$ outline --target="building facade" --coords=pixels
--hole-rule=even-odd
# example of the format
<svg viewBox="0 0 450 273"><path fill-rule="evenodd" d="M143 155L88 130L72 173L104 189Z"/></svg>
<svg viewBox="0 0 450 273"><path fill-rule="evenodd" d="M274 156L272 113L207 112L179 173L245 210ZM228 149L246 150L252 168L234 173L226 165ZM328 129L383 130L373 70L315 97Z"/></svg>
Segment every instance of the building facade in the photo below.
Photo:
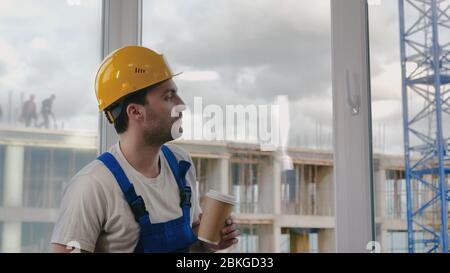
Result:
<svg viewBox="0 0 450 273"><path fill-rule="evenodd" d="M175 142L191 153L197 173L199 195L202 203L204 194L211 189L234 195L239 201L233 213L242 233L239 243L225 252L335 252L333 160L333 152L291 147L287 151L293 162L293 170L283 170L278 151L263 150L256 144L213 142L181 140ZM97 156L98 139L95 134L67 132L50 132L46 130L0 129L0 252L50 252L50 238L65 185L76 172ZM407 252L406 218L406 199L402 157L377 154L374 160L374 169L377 237L383 252Z"/></svg>

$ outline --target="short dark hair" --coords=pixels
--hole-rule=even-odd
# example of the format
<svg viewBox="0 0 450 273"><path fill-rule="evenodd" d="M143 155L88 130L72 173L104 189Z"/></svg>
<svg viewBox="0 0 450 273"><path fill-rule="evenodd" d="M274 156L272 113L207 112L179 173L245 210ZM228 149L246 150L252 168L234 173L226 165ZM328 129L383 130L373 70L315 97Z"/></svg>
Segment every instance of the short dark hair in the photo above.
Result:
<svg viewBox="0 0 450 273"><path fill-rule="evenodd" d="M117 104L117 103L110 108L118 107L118 104L121 104L121 108L119 116L114 120L114 127L117 133L120 134L126 131L128 127L128 116L126 112L127 106L131 103L133 103L141 105L146 105L147 101L146 100L146 94L152 89L149 87L146 88L142 89L135 92L125 97Z"/></svg>

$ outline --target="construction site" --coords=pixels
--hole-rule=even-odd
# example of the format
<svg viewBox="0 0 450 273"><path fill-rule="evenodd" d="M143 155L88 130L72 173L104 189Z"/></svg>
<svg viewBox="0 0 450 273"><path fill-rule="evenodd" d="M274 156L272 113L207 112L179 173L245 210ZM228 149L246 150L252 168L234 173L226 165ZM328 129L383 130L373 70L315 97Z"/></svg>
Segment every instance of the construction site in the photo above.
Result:
<svg viewBox="0 0 450 273"><path fill-rule="evenodd" d="M229 252L277 252L322 253L335 251L335 236L333 169L332 151L296 148L292 147L288 151L295 167L295 176L288 180L282 173L277 153L261 151L259 145L234 143L187 141L174 142L190 152L195 165L201 198L210 188L232 194L238 198L239 202L233 213L243 233L240 242ZM49 241L65 185L78 170L97 156L97 137L92 134L79 134L72 132L51 131L34 129L4 129L0 129L0 173L4 173L0 180L0 252L48 252L50 247ZM377 233L383 252L407 252L406 195L402 157L377 154L375 158L375 170L377 206Z"/></svg>
<svg viewBox="0 0 450 273"><path fill-rule="evenodd" d="M77 172L118 141L118 134L126 132L129 120L126 115L124 131L119 132L125 100L148 88L158 86L179 75L171 71L159 49L173 53L177 69L189 71L177 79L187 104L198 101L208 106L187 116L195 125L188 131L195 136L172 141L190 153L195 169L198 194L202 208L208 191L212 190L235 197L237 201L232 214L241 232L238 243L217 252L248 253L327 253L331 252L448 253L450 247L450 0L399 0L390 2L358 0L310 1L311 10L301 15L292 13L291 5L307 6L306 2L286 1L279 5L264 3L257 9L242 3L242 12L226 1L217 6L200 1L208 15L191 21L192 9L180 2L103 0L97 3L78 0L54 2L47 9L35 6L35 16L41 19L40 10L60 9L73 20L60 30L62 18L53 18L46 26L47 34L40 34L14 1L8 1L0 25L9 30L16 26L10 23L22 20L24 29L0 34L0 72L0 252L52 252L51 240L66 187ZM279 136L274 143L217 139L206 139L203 117L210 126L217 119L222 126L232 115L233 121L228 129L214 127L214 136L236 131L261 124L260 119L248 123L244 105L252 105L258 118L273 105L273 98L282 98L280 112L270 114L270 128ZM213 115L211 109L229 109L244 108L238 121L244 121L244 126L234 125L234 114L222 111ZM77 33L86 41L70 44L60 37L61 33ZM108 65L118 50L132 52L108 69L98 65ZM90 11L88 27L79 28L79 19ZM22 30L29 31L26 41L17 40ZM41 77L41 70L52 68L52 76ZM176 90L172 85L171 94L185 107ZM155 59L160 71L149 73ZM217 28L208 34L207 19ZM137 66L144 56L153 61ZM184 56L188 44L194 56ZM164 25L167 29L153 29L155 25ZM132 128L149 129L142 124ZM385 34L383 23L390 23ZM178 35L168 35L175 28ZM309 15L316 11L319 19ZM262 16L268 25L259 22ZM148 49L149 44L159 50Z"/></svg>

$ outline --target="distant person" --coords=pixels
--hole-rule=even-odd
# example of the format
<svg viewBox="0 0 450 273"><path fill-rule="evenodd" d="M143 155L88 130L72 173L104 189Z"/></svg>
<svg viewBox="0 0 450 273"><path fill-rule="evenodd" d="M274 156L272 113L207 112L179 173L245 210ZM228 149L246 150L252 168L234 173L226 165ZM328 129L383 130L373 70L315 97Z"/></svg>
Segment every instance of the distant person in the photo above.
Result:
<svg viewBox="0 0 450 273"><path fill-rule="evenodd" d="M25 127L30 127L32 120L34 120L34 124L36 125L37 119L38 118L37 113L37 109L36 104L34 100L36 95L32 94L29 99L25 102L24 103L22 107L21 120L25 123Z"/></svg>
<svg viewBox="0 0 450 273"><path fill-rule="evenodd" d="M43 126L48 129L50 128L50 126L49 121L50 115L55 123L55 117L52 111L52 107L55 96L53 93L50 97L42 101L42 103L41 114L43 118L43 122L41 122L38 126L38 128L41 128Z"/></svg>

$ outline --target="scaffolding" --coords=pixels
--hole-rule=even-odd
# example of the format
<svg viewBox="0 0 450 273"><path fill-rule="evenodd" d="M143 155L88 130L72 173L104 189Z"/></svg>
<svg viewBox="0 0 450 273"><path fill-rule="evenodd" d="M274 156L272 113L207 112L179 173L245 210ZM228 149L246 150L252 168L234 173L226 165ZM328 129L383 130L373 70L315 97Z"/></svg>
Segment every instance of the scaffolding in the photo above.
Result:
<svg viewBox="0 0 450 273"><path fill-rule="evenodd" d="M420 248L428 252L449 252L448 231L448 207L449 203L448 186L448 180L450 155L449 134L448 130L450 111L450 77L449 73L450 65L449 58L450 18L448 14L450 7L450 0L399 0L400 37L401 51L403 116L404 133L405 175L407 198L408 251L411 253ZM419 188L427 188L426 194L422 194ZM424 235L417 238L418 233Z"/></svg>

